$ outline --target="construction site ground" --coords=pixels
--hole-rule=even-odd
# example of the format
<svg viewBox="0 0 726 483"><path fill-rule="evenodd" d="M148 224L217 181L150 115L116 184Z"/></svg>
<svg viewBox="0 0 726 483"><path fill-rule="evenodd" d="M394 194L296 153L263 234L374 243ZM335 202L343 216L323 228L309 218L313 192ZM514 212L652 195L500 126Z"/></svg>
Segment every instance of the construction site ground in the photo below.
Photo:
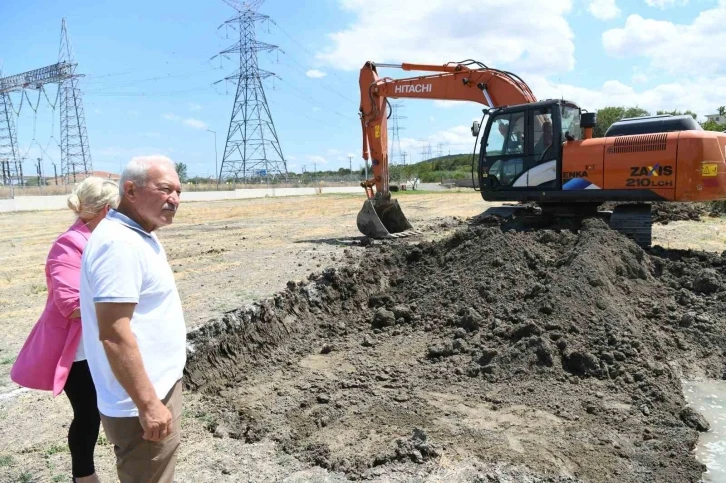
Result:
<svg viewBox="0 0 726 483"><path fill-rule="evenodd" d="M726 279L726 219L699 212L701 219L680 209L654 226L654 249L647 253L592 219L578 231L504 232L495 220L479 216L489 205L473 190L396 193L405 214L422 234L405 240L367 243L354 225L362 196L332 195L183 204L173 225L159 232L176 276L190 331L190 353L184 398L183 431L176 481L212 482L393 481L698 481L703 469L691 452L704 421L686 407L679 384L680 377L724 378ZM9 380L10 367L47 300L43 264L52 240L72 223L70 211L0 214L0 461L0 481L69 481L70 459L65 438L72 410L65 396L19 388ZM101 432L96 452L97 470L103 481L115 481L113 449Z"/></svg>

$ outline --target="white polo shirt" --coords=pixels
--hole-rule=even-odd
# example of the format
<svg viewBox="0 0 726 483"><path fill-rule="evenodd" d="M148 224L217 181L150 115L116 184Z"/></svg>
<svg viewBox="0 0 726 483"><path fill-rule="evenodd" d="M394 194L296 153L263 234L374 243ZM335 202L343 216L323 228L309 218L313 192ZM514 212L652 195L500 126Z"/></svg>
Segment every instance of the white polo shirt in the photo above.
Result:
<svg viewBox="0 0 726 483"><path fill-rule="evenodd" d="M93 231L85 247L82 259L80 293L84 350L96 388L99 412L109 417L127 417L138 416L138 409L114 375L99 337L99 331L95 308L95 302L136 303L131 322L131 329L136 339L145 369L159 398L163 399L176 381L181 378L186 361L186 328L180 299L172 271L163 248L155 234L147 232L131 219L112 209Z"/></svg>

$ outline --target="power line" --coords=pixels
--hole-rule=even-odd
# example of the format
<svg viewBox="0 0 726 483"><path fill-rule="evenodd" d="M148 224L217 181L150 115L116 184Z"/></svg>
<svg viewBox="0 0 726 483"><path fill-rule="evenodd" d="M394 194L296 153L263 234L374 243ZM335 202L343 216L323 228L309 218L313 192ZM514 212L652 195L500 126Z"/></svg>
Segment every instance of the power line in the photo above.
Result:
<svg viewBox="0 0 726 483"><path fill-rule="evenodd" d="M332 92L343 99L355 105L359 104L346 96L337 91L333 88L326 82L321 79L323 78L317 78L315 81L328 88ZM306 69L310 69L310 67L303 66L296 61L288 54L284 51L281 52L296 65L284 64L297 69L307 78L308 78Z"/></svg>
<svg viewBox="0 0 726 483"><path fill-rule="evenodd" d="M312 98L309 94L303 91L292 84L283 79L278 79L287 85L300 94L303 98L311 103L315 107L320 107L321 103ZM347 116L335 110L330 109L330 111L339 116L347 120L353 120L352 116Z"/></svg>
<svg viewBox="0 0 726 483"><path fill-rule="evenodd" d="M314 58L315 54L311 53L303 44L294 38L277 23L271 19L271 21L275 27L276 27L285 35L296 44L305 52L310 56ZM333 72L332 74L345 83L345 80Z"/></svg>

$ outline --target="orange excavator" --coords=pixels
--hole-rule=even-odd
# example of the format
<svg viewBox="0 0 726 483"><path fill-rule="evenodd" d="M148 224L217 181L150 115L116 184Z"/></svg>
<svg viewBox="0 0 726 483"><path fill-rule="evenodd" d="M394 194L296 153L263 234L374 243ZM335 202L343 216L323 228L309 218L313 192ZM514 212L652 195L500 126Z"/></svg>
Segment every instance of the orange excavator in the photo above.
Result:
<svg viewBox="0 0 726 483"><path fill-rule="evenodd" d="M372 238L391 238L416 233L389 189L389 171L387 126L388 98L411 98L476 102L484 105L482 122L473 122L472 135L478 138L482 133L479 153L472 160L472 179L475 166L480 194L485 201L516 202L520 205L495 207L485 211L510 220L533 211L525 203L535 203L538 217L580 217L598 214L606 217L609 225L647 248L651 242L651 201L705 201L726 199L726 134L706 131L690 116L653 116L623 119L613 124L601 138L592 138L597 116L562 98L537 101L527 84L517 75L470 60L440 65L365 63L360 72L360 116L363 133L363 159L371 161L373 177L361 183L367 198L357 217L357 225L362 234ZM407 71L435 73L400 79L378 76L378 67L398 68ZM598 211L598 207L607 201L622 202L611 211Z"/></svg>

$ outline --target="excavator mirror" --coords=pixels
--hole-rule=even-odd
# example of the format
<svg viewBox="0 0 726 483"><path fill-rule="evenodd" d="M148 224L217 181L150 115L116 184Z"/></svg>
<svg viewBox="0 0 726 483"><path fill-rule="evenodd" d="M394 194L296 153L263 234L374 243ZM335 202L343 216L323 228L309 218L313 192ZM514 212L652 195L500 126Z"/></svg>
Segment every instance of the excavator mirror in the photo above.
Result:
<svg viewBox="0 0 726 483"><path fill-rule="evenodd" d="M480 122L478 121L473 121L473 123L471 129L472 135L473 137L477 137L479 135L480 129Z"/></svg>

